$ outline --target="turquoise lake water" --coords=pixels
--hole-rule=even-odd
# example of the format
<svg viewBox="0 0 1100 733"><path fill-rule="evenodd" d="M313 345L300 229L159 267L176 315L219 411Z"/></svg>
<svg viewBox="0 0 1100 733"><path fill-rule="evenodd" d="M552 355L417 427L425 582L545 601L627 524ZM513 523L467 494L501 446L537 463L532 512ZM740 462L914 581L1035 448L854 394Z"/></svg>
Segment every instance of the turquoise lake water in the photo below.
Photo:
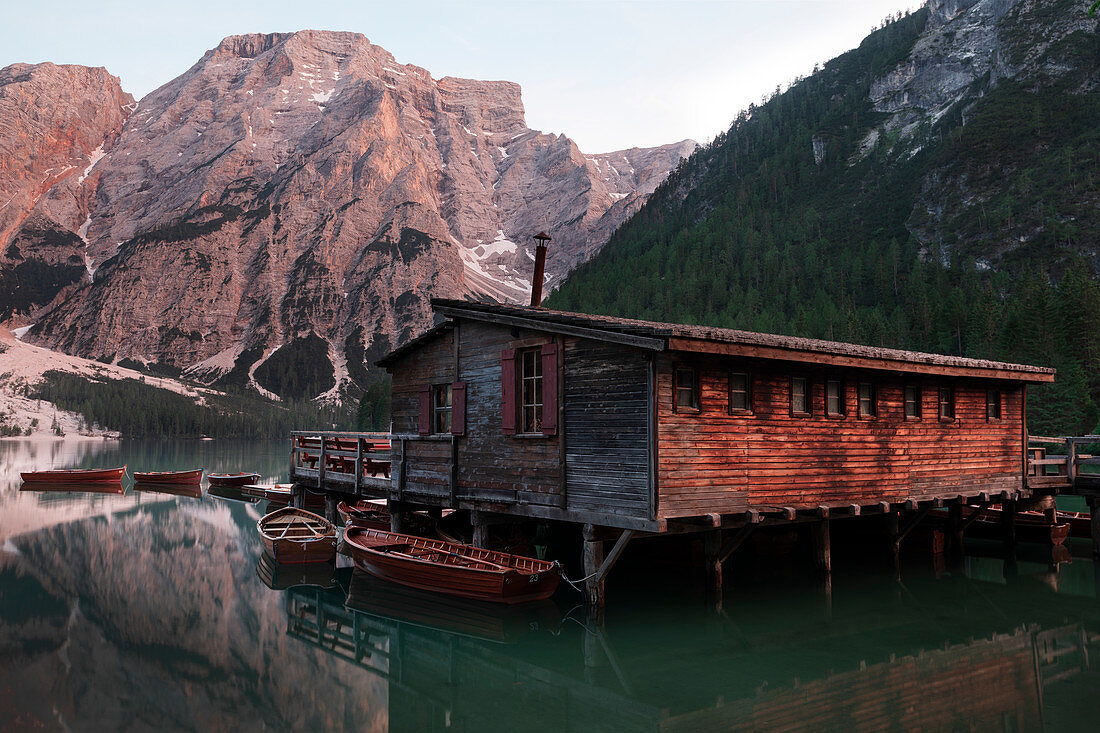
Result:
<svg viewBox="0 0 1100 733"><path fill-rule="evenodd" d="M128 489L121 495L20 490L20 469L129 465L131 471L204 467L209 471L256 470L267 482L286 481L289 442L153 441L35 443L0 440L0 729L84 730L657 731L768 730L1088 730L1100 719L1100 602L1088 544L1074 539L1063 554L1021 544L1015 561L1006 560L997 542L968 542L966 557L950 563L909 551L898 577L854 541L836 551L831 585L802 571L810 564L797 538L772 537L738 552L728 569L721 606L706 599L692 543L649 540L630 546L611 581L605 626L596 628L585 617L580 597L564 584L552 601L532 607L485 608L402 590L342 566L275 568L263 560L255 525L266 505L204 496L199 499Z"/></svg>

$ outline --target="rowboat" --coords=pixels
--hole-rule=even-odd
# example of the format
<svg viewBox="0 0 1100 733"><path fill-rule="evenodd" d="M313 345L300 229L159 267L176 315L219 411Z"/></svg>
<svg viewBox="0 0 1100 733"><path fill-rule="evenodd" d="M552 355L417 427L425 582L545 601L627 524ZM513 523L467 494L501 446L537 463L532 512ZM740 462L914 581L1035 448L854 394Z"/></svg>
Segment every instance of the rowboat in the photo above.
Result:
<svg viewBox="0 0 1100 733"><path fill-rule="evenodd" d="M90 483L97 484L116 483L120 482L126 470L126 465L118 468L104 469L88 469L54 470L23 472L20 475L23 482L32 483L44 482L49 483Z"/></svg>
<svg viewBox="0 0 1100 733"><path fill-rule="evenodd" d="M1061 545L1069 534L1071 525L1059 523L1050 524L1042 512L1016 512L1014 522L1016 539L1023 542L1033 542L1054 545ZM967 528L966 533L977 537L999 539L1003 537L1003 510L999 507L986 507L981 513ZM962 510L962 518L965 523L979 508L972 506L964 506ZM933 516L942 521L948 517L948 509L942 508L933 510Z"/></svg>
<svg viewBox="0 0 1100 733"><path fill-rule="evenodd" d="M243 495L259 499L265 499L276 504L291 505L293 498L293 484L257 485L250 484L239 488ZM314 509L323 510L325 506L325 495L305 491L304 498L306 507Z"/></svg>
<svg viewBox="0 0 1100 733"><path fill-rule="evenodd" d="M336 547L336 531L334 526L323 517L298 508L287 507L271 513L260 519L257 524L265 551L278 563L295 564L328 562L334 559Z"/></svg>
<svg viewBox="0 0 1100 733"><path fill-rule="evenodd" d="M362 500L349 505L346 501L339 502L337 506L338 515L345 526L357 526L368 527L385 530L389 529L391 525L391 517L388 511L369 501Z"/></svg>
<svg viewBox="0 0 1100 733"><path fill-rule="evenodd" d="M134 481L145 484L197 484L201 483L204 469L199 469L180 471L158 472L134 472Z"/></svg>
<svg viewBox="0 0 1100 733"><path fill-rule="evenodd" d="M468 545L424 538L364 527L351 526L344 529L345 547L357 567L379 578L417 589L442 593L468 599L510 604L547 599L554 593L560 580L561 570L558 563L478 548Z"/></svg>
<svg viewBox="0 0 1100 733"><path fill-rule="evenodd" d="M561 613L552 600L545 600L513 605L463 599L401 586L357 570L352 573L345 603L346 607L355 611L419 627L500 643L514 643L527 634L541 630L555 631L561 627Z"/></svg>
<svg viewBox="0 0 1100 733"><path fill-rule="evenodd" d="M202 493L201 485L196 484L192 485L184 484L162 483L151 483L135 482L133 486L134 490L140 492L148 492L165 494L195 498L202 498Z"/></svg>
<svg viewBox="0 0 1100 733"><path fill-rule="evenodd" d="M232 473L224 474L210 473L207 477L211 486L235 486L240 487L248 484L252 484L260 479L260 474L254 473Z"/></svg>

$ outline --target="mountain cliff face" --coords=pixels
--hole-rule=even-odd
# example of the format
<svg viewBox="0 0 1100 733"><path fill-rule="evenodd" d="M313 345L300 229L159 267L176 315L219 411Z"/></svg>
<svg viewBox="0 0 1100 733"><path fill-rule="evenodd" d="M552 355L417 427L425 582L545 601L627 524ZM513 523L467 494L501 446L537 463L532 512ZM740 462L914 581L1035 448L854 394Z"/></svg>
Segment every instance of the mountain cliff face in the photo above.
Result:
<svg viewBox="0 0 1100 733"><path fill-rule="evenodd" d="M677 168L592 260L580 266L547 302L554 307L660 320L681 321L1054 366L1059 369L1059 383L1028 392L1029 426L1036 434L1081 434L1095 429L1100 412L1100 237L1100 43L1099 18L1087 16L1087 4L1072 0L931 0L926 7L883 25L854 48L759 106L744 111L729 130Z"/></svg>
<svg viewBox="0 0 1100 733"><path fill-rule="evenodd" d="M369 381L363 363L431 322L428 296L463 296L515 301L529 299L533 233L545 229L553 238L548 278L552 286L575 264L587 259L695 145L689 141L652 149L586 156L566 137L543 134L526 127L519 87L511 82L434 78L422 68L404 65L357 33L305 32L228 37L183 75L146 96L73 194L85 203L58 220L58 234L87 266L81 285L42 310L40 301L19 303L12 309L36 323L24 338L82 356L171 364L201 378L248 385L287 396L338 395L348 383ZM304 384L281 376L305 365L311 370Z"/></svg>
<svg viewBox="0 0 1100 733"><path fill-rule="evenodd" d="M119 80L104 69L48 64L16 64L0 70L0 292L0 321L47 304L61 291L79 282L84 274L84 244L79 235L88 205L84 194L91 168L116 141L133 107L133 98L121 90Z"/></svg>

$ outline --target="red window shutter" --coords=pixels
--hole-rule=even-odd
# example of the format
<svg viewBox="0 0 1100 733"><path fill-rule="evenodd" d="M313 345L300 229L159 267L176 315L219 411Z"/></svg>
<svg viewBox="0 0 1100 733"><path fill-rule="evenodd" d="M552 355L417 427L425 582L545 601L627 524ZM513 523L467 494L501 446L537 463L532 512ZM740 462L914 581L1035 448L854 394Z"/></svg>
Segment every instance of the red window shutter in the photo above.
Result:
<svg viewBox="0 0 1100 733"><path fill-rule="evenodd" d="M419 418L418 431L420 435L428 435L432 433L431 418L431 390L430 386L425 386L420 389L419 396Z"/></svg>
<svg viewBox="0 0 1100 733"><path fill-rule="evenodd" d="M502 351L501 364L502 410L502 433L510 435L515 434L517 413L516 402L516 372L515 349L506 349Z"/></svg>
<svg viewBox="0 0 1100 733"><path fill-rule="evenodd" d="M465 430L466 387L465 383L460 381L452 383L452 400L451 433L455 435L463 435Z"/></svg>
<svg viewBox="0 0 1100 733"><path fill-rule="evenodd" d="M543 403L542 414L542 433L546 435L553 435L557 433L558 411L558 362L557 358L558 348L557 343L552 342L542 346L541 350L542 364L542 386L543 392L542 399Z"/></svg>

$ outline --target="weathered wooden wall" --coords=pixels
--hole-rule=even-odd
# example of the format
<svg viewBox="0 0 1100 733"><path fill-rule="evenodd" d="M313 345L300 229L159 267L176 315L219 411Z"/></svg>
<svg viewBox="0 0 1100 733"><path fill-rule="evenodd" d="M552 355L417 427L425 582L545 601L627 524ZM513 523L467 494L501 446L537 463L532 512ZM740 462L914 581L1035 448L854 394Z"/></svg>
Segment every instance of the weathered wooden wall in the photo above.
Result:
<svg viewBox="0 0 1100 733"><path fill-rule="evenodd" d="M584 339L567 338L564 353L564 396L567 464L567 506L571 509L649 517L651 510L649 362L641 350Z"/></svg>
<svg viewBox="0 0 1100 733"><path fill-rule="evenodd" d="M670 517L785 507L860 504L1023 489L1022 388L1016 384L1002 383L1003 403L1002 420L986 420L986 382L972 379L905 378L891 373L862 373L851 370L828 371L799 364L770 361L737 362L730 359L665 353L658 358L659 516ZM698 366L701 386L701 412L676 414L673 409L672 369L676 362ZM728 414L728 372L737 364L752 375L754 415ZM812 379L812 417L791 417L789 399L790 375L807 376ZM845 417L825 417L825 375L845 379ZM865 377L876 385L878 414L875 418L857 418L856 381ZM947 423L938 419L937 388L944 383L956 389L956 419ZM922 385L922 419L905 421L903 399L905 384Z"/></svg>
<svg viewBox="0 0 1100 733"><path fill-rule="evenodd" d="M415 500L418 495L449 496L451 449L447 438L423 440L418 436L419 392L424 385L463 381L466 385L465 433L457 438L457 500L532 505L584 514L611 514L649 519L651 514L648 363L640 351L588 340L520 330L474 321L463 321L456 330L424 345L393 365L393 432L417 437L406 442L405 499ZM558 338L563 385L558 388L564 402L557 436L505 435L502 424L501 356L503 350L540 346ZM459 368L455 371L454 333L458 334ZM562 452L566 455L565 498L563 502ZM395 481L400 465L394 464Z"/></svg>

